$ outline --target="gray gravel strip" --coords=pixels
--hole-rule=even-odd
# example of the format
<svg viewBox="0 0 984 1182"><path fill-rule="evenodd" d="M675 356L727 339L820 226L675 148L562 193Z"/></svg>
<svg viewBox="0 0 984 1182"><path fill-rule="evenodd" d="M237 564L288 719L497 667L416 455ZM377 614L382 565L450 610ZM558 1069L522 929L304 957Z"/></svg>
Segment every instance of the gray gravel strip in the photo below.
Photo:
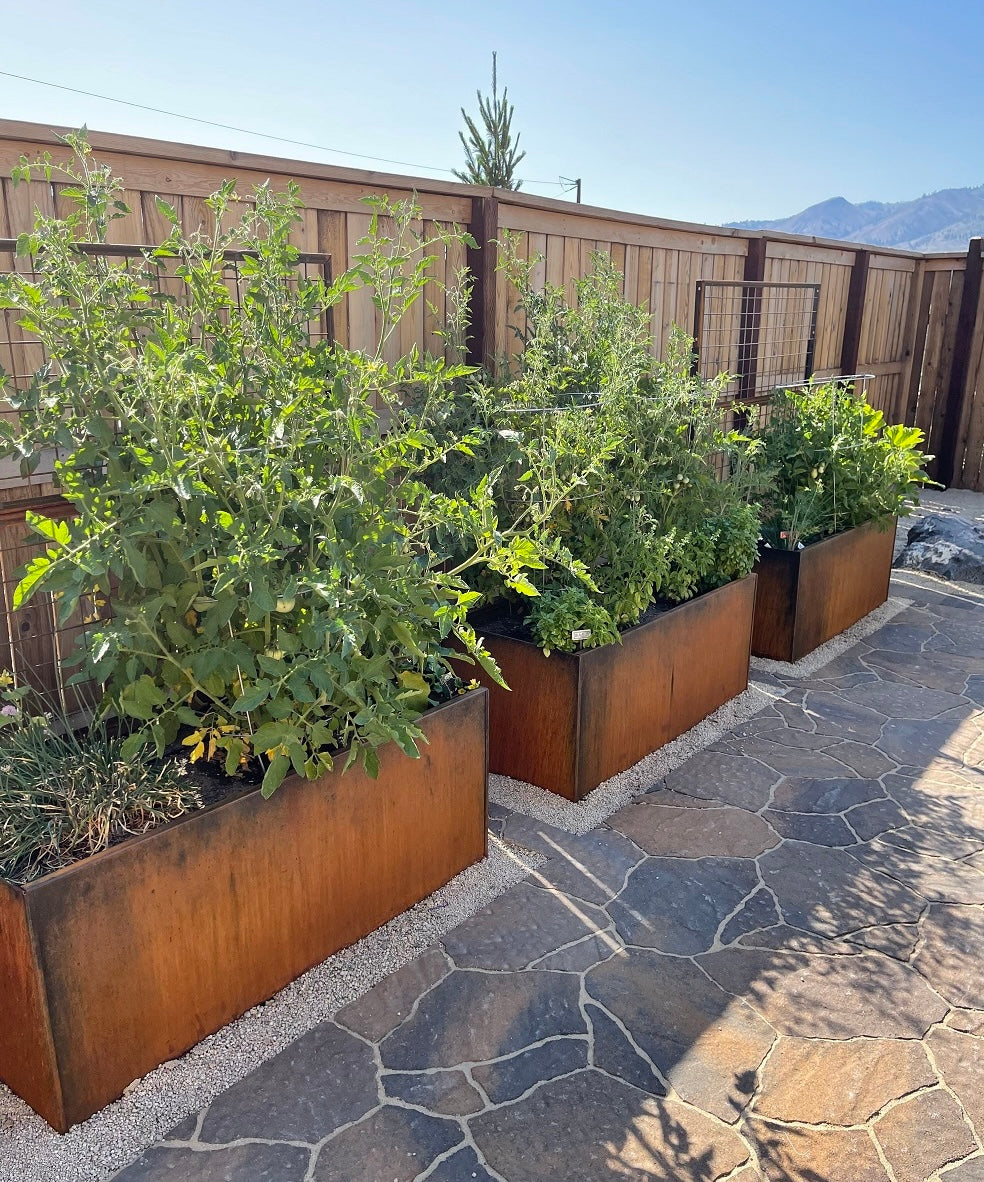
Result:
<svg viewBox="0 0 984 1182"><path fill-rule="evenodd" d="M780 677L797 678L812 676L820 669L853 647L857 642L878 629L913 603L910 599L892 596L883 604L854 625L812 651L796 662L791 663L756 657L752 657L751 666L753 672L773 674Z"/></svg>
<svg viewBox="0 0 984 1182"><path fill-rule="evenodd" d="M164 1064L129 1087L123 1097L64 1135L59 1135L12 1092L0 1083L0 1182L102 1182L157 1141L180 1120L204 1107L215 1097L312 1028L346 1006L514 885L545 859L507 844L490 835L489 857L462 872L440 890L352 946L337 953L287 986L266 1004L252 1009L178 1059Z"/></svg>

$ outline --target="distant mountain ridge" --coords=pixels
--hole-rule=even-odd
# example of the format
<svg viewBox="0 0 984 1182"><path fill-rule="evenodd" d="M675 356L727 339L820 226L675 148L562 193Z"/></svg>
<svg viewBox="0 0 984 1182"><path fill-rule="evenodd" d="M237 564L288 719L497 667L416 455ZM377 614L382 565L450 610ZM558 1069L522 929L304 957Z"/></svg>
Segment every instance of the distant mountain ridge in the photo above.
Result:
<svg viewBox="0 0 984 1182"><path fill-rule="evenodd" d="M889 246L926 252L965 251L970 238L984 235L984 185L976 187L946 189L905 202L885 203L872 201L854 204L842 197L832 197L785 219L726 223L732 227L753 230L772 230L801 235L848 240L873 245Z"/></svg>

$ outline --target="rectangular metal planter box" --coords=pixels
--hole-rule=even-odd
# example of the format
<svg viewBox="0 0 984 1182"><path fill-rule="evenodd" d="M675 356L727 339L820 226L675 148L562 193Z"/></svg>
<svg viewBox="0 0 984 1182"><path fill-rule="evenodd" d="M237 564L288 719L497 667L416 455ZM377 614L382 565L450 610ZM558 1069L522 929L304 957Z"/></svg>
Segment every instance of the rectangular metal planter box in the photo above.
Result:
<svg viewBox="0 0 984 1182"><path fill-rule="evenodd" d="M893 518L887 528L873 521L794 551L764 549L755 568L758 585L752 648L753 655L789 662L796 661L864 617L887 600L893 557L896 523Z"/></svg>
<svg viewBox="0 0 984 1182"><path fill-rule="evenodd" d="M543 787L576 802L607 779L630 766L684 732L747 687L755 581L751 575L676 606L651 621L625 631L622 642L570 654L554 652L548 657L532 642L486 632L485 641L511 687L508 691L481 677L490 690L490 770Z"/></svg>
<svg viewBox="0 0 984 1182"><path fill-rule="evenodd" d="M380 750L379 778L373 781L358 767L310 782L290 777L269 801L253 789L18 888L0 881L0 1078L62 1133L120 1095L130 1082L185 1051L338 950L356 941L438 888L487 853L487 693L475 691L432 710L421 722L429 741L415 761L390 744Z"/></svg>

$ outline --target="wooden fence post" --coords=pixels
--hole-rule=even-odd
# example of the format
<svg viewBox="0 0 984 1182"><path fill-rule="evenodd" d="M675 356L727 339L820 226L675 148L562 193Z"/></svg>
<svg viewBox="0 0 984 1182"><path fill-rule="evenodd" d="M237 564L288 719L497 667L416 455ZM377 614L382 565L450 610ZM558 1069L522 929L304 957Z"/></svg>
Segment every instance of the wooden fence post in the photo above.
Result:
<svg viewBox="0 0 984 1182"><path fill-rule="evenodd" d="M493 369L496 346L496 323L498 200L493 196L473 197L469 232L476 243L476 248L468 247L467 263L473 282L471 305L472 320L468 351L468 364Z"/></svg>
<svg viewBox="0 0 984 1182"><path fill-rule="evenodd" d="M870 259L870 252L866 250L857 250L855 256L855 261L852 269L849 287L840 367L842 374L849 375L857 372L862 326L865 307Z"/></svg>
<svg viewBox="0 0 984 1182"><path fill-rule="evenodd" d="M765 237L749 238L744 265L743 280L749 285L742 288L738 359L739 401L746 403L750 402L756 391L758 375L762 288L750 285L764 283L768 241Z"/></svg>
<svg viewBox="0 0 984 1182"><path fill-rule="evenodd" d="M971 349L981 293L982 267L982 238L971 238L968 250L945 406L944 416L937 461L936 479L948 487L963 469L963 457L960 445L960 429L965 401L974 393L967 389L971 357Z"/></svg>

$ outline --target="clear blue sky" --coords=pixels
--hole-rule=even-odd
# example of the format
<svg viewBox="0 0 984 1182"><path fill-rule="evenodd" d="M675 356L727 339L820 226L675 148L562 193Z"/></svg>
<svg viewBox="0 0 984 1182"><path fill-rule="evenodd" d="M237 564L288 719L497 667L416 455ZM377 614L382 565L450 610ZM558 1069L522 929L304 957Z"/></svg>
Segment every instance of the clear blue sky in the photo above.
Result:
<svg viewBox="0 0 984 1182"><path fill-rule="evenodd" d="M329 147L446 168L460 164L459 107L474 108L476 86L488 89L491 50L495 49L528 155L521 167L527 191L559 196L559 188L532 182L581 175L585 202L668 217L710 222L786 216L827 197L900 201L942 188L984 184L984 21L981 0L821 0L811 5L770 0L656 0L650 3L548 2L370 2L210 3L185 0L50 0L1 7L0 69ZM0 115L45 123L74 125L289 156L438 176L442 174L303 149L0 77Z"/></svg>

